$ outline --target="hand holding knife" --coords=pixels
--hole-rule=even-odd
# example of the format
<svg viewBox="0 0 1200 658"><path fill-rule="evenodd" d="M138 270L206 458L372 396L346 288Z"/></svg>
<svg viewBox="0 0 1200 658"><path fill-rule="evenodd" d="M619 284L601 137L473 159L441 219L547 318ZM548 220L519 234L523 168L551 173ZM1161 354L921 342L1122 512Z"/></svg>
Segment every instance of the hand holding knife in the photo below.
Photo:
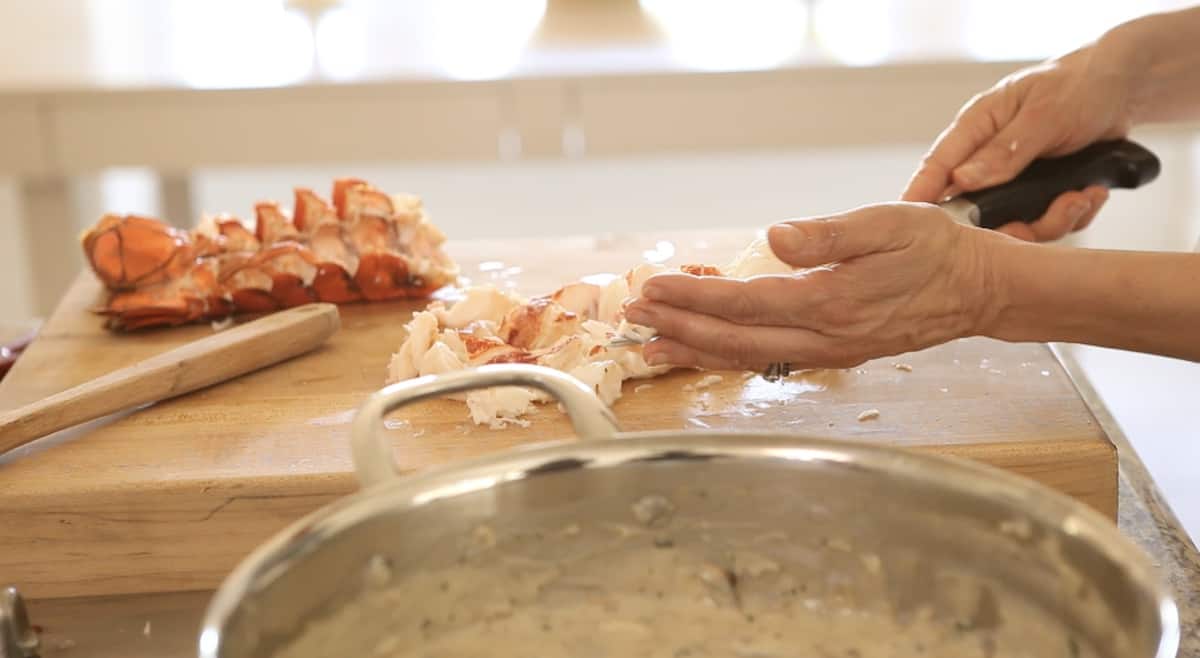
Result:
<svg viewBox="0 0 1200 658"><path fill-rule="evenodd" d="M1131 189L1148 184L1158 176L1161 166L1157 157L1145 148L1126 139L1096 143L1068 156L1036 160L1009 182L996 186L961 194L937 205L960 223L987 229L996 229L1012 222L1033 223L1043 216L1059 196L1066 192L1096 186ZM775 381L787 376L793 368L788 363L772 363L762 374L765 379ZM647 336L617 338L620 343L646 343Z"/></svg>
<svg viewBox="0 0 1200 658"><path fill-rule="evenodd" d="M962 194L937 204L959 222L986 229L996 229L1011 222L1033 223L1042 217L1053 202L1062 193L1098 185L1114 189L1135 189L1156 180L1162 166L1156 155L1141 145L1124 139L1095 143L1070 155L1035 160L1011 181L1000 185ZM788 363L773 363L761 374L767 381L778 381L790 375L791 367Z"/></svg>

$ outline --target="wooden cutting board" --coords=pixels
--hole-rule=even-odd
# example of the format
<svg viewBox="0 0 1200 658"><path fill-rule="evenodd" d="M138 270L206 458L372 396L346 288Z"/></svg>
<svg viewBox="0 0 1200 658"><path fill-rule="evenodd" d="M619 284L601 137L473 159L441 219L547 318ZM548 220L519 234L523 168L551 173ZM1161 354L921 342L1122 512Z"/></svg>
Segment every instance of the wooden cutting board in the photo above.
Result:
<svg viewBox="0 0 1200 658"><path fill-rule="evenodd" d="M17 585L30 598L212 588L254 547L293 520L354 489L348 444L351 416L368 394L383 385L388 358L405 337L403 326L419 303L343 306L342 331L316 352L205 390L60 433L0 458L0 581ZM853 369L799 374L779 385L729 372L716 386L690 391L683 387L702 376L691 371L669 374L636 393L631 382L613 408L625 430L765 430L888 444L964 456L1024 474L1116 516L1116 453L1046 346L971 339ZM623 271L644 258L723 264L754 236L744 231L450 243L449 249L473 283L492 281L534 295L586 274ZM0 388L0 409L18 406L214 331L205 325L121 335L107 332L88 310L101 291L89 272L84 272ZM538 411L530 426L493 430L471 425L463 403L439 399L406 410L390 424L398 461L407 471L528 442L572 436L570 426L553 405ZM876 420L857 420L866 409L880 410Z"/></svg>

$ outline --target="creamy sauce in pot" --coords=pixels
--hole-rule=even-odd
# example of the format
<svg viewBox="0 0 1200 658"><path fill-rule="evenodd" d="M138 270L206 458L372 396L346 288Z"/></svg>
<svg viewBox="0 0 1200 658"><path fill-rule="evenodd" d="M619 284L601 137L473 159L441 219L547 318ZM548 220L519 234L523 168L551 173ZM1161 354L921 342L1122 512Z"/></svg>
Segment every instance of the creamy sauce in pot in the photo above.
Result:
<svg viewBox="0 0 1200 658"><path fill-rule="evenodd" d="M581 526L573 523L558 532L501 538L490 527L478 527L467 540L458 566L393 574L385 562L373 561L365 571L366 589L360 597L308 625L276 658L344 656L383 658L829 658L912 657L997 658L1051 655L1067 658L1089 658L1097 656L1045 614L983 586L973 578L939 578L931 602L908 608L889 595L888 566L877 555L857 551L845 541L830 540L823 550L836 555L836 569L796 567L808 560L783 533L766 534L738 546L720 545L718 528L665 529L666 501L646 499L633 506L633 515L641 524Z"/></svg>

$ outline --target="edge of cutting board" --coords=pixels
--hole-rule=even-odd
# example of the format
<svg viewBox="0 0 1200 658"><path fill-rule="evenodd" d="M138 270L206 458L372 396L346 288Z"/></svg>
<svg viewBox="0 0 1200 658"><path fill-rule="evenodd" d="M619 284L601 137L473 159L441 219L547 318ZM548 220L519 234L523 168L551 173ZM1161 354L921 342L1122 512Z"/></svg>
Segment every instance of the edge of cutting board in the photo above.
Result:
<svg viewBox="0 0 1200 658"><path fill-rule="evenodd" d="M0 571L29 598L46 598L214 589L251 550L297 519L358 488L350 472L325 477L277 478L272 481L227 480L213 483L185 482L153 492L157 503L152 509L138 503L147 493L133 490L99 496L78 494L30 499L22 506L0 509L0 527L20 530L2 537ZM1019 474L1081 501L1115 521L1117 510L1116 452L1112 445L1090 440L1067 440L1027 445L1008 443L966 446L916 445L908 449L970 459ZM72 549L81 541L90 548L86 553Z"/></svg>

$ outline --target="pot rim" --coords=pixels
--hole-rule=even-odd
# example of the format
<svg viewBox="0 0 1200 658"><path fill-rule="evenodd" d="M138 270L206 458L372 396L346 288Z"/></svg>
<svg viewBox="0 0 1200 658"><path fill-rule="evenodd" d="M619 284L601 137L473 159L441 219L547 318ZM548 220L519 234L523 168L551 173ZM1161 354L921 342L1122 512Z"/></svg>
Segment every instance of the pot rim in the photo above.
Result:
<svg viewBox="0 0 1200 658"><path fill-rule="evenodd" d="M199 658L218 658L224 625L264 580L285 569L295 556L319 549L324 540L385 509L410 508L548 472L580 468L610 468L641 461L729 458L832 462L854 464L899 480L931 482L953 494L1001 502L1035 522L1081 538L1114 563L1122 566L1125 578L1155 599L1161 631L1154 658L1175 657L1180 635L1178 610L1171 591L1146 554L1096 510L1060 492L1010 472L961 457L914 451L891 445L852 443L843 440L773 432L661 430L623 433L603 439L563 439L526 444L474 458L446 463L360 489L300 518L251 551L223 581L207 606L199 638Z"/></svg>

